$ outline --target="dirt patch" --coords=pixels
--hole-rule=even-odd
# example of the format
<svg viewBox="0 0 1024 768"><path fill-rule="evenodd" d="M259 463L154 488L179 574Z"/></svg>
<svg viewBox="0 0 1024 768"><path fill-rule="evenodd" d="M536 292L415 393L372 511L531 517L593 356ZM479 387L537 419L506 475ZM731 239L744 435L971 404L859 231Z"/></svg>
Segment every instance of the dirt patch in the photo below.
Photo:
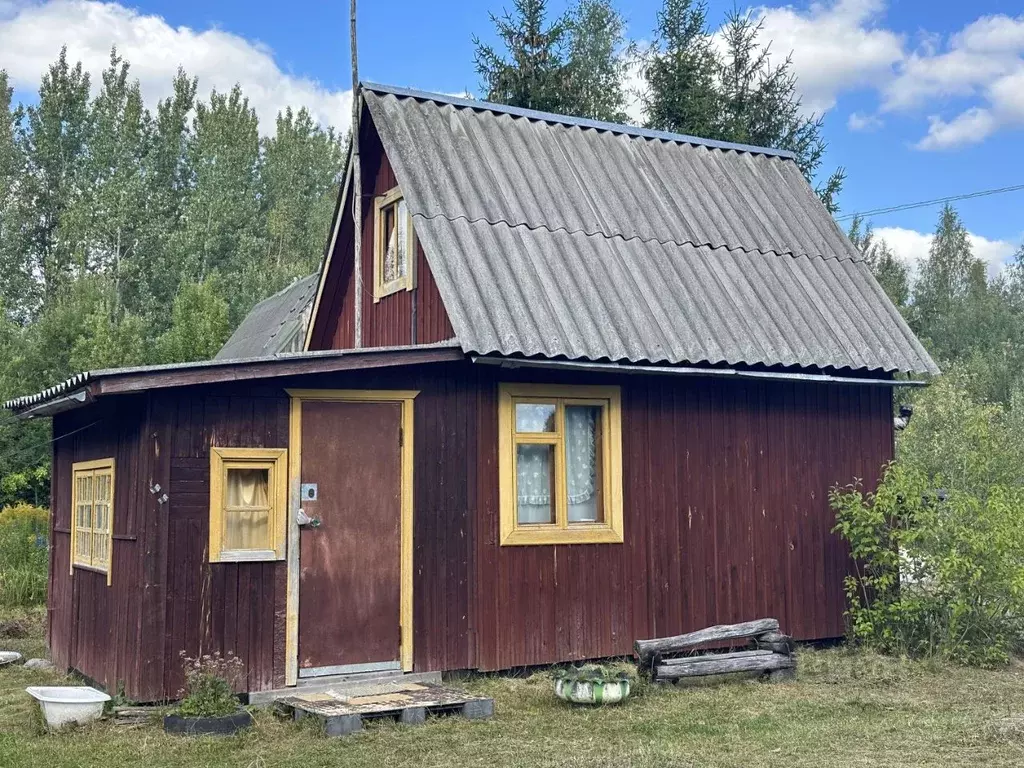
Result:
<svg viewBox="0 0 1024 768"><path fill-rule="evenodd" d="M31 629L27 622L16 620L0 620L0 638L11 639L23 639L30 635Z"/></svg>

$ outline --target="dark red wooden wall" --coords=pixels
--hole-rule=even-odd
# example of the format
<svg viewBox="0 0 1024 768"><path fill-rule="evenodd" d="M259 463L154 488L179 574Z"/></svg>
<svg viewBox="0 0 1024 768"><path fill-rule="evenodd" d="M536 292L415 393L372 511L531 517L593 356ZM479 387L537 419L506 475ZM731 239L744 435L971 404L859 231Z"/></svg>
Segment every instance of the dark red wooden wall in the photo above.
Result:
<svg viewBox="0 0 1024 768"><path fill-rule="evenodd" d="M453 338L454 333L419 240L415 237L415 288L411 291L400 291L385 297L375 303L373 299L374 197L385 193L397 185L398 181L371 121L364 121L361 159L363 182L363 232L361 244L363 271L363 335L362 346L369 347L432 343ZM346 206L311 337L311 349L343 349L355 346L354 329L355 285L353 275L354 254L353 239L353 223L350 206Z"/></svg>
<svg viewBox="0 0 1024 768"><path fill-rule="evenodd" d="M862 478L872 488L883 465L892 458L891 391L875 387L635 376L619 380L623 388L624 545L499 547L495 409L497 386L493 381L482 385L476 518L479 529L475 567L477 667L487 669L629 654L635 639L677 634L707 626L769 616L779 618L785 631L805 640L843 636L843 579L850 565L847 548L830 530L834 520L826 498L830 487Z"/></svg>
<svg viewBox="0 0 1024 768"><path fill-rule="evenodd" d="M772 616L800 640L843 635L843 578L850 564L846 548L831 532L828 488L862 478L870 489L892 454L891 392L887 388L764 381L514 372L466 362L295 378L249 386L224 384L159 391L138 399L120 398L56 417L50 640L57 663L77 668L108 688L142 700L174 697L181 684L179 652L233 651L247 662L245 688L256 690L282 685L284 666L285 567L283 563L208 564L209 445L288 447L288 387L418 389L415 405L414 580L414 657L417 670L492 669L628 654L634 639L673 634L717 623ZM619 384L623 391L624 545L498 547L497 404L498 380L516 380ZM112 454L118 459L115 511L114 586L88 571L67 577L71 462ZM148 490L155 482L168 491L169 501L161 506Z"/></svg>
<svg viewBox="0 0 1024 768"><path fill-rule="evenodd" d="M284 684L284 635L287 568L284 562L210 563L208 549L210 502L210 446L288 448L289 427L288 401L281 389L223 387L174 390L153 395L153 430L166 436L167 510L165 625L162 636L164 657L169 662L164 670L163 689L172 695L184 684L179 653L233 653L245 663L244 691L267 689Z"/></svg>
<svg viewBox="0 0 1024 768"><path fill-rule="evenodd" d="M144 598L148 592L145 577L153 530L148 518L147 484L152 456L146 433L148 419L146 397L129 397L56 416L54 423L51 535L47 639L55 663L64 668L76 668L109 690L144 691L142 683L160 654L143 637L154 612L146 610ZM114 457L116 463L111 574L113 583L108 587L106 575L78 568L70 575L72 463Z"/></svg>

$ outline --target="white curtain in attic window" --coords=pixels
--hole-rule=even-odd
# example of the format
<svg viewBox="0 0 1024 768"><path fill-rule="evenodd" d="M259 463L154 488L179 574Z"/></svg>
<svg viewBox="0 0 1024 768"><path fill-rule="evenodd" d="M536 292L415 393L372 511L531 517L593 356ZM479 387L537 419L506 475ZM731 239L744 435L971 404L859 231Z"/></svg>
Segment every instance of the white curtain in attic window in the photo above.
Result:
<svg viewBox="0 0 1024 768"><path fill-rule="evenodd" d="M224 520L224 549L229 550L260 550L272 548L269 535L269 470L264 468L249 469L231 468L227 472L226 505Z"/></svg>
<svg viewBox="0 0 1024 768"><path fill-rule="evenodd" d="M395 204L393 208L394 223L390 230L383 268L384 275L382 280L386 284L404 278L408 271L408 247L409 239L407 206L404 199L400 199Z"/></svg>

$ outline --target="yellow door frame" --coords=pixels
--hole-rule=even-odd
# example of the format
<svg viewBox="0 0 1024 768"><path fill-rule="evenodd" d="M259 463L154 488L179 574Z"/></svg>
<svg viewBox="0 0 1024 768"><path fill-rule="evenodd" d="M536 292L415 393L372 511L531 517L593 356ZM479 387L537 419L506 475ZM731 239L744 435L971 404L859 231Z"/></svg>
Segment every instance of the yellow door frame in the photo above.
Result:
<svg viewBox="0 0 1024 768"><path fill-rule="evenodd" d="M299 527L297 513L301 507L300 493L302 448L302 402L307 401L364 402L397 402L402 406L401 477L401 511L400 660L403 671L413 670L413 491L414 399L420 392L411 390L341 390L287 389L291 399L289 437L289 516L287 550L286 652L286 685L297 685L298 673L299 560Z"/></svg>

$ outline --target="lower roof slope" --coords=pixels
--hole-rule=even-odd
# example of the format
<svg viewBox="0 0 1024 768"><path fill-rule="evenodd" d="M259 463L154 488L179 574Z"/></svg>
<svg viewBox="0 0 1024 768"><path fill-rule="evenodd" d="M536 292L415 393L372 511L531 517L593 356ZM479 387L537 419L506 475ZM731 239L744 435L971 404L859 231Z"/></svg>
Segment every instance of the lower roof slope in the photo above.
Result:
<svg viewBox="0 0 1024 768"><path fill-rule="evenodd" d="M713 363L934 373L939 370L872 276L864 260L822 205L788 153L712 142L389 87L366 84L363 96L414 219L413 223L460 344L466 352L673 364Z"/></svg>
<svg viewBox="0 0 1024 768"><path fill-rule="evenodd" d="M865 262L647 242L456 220L415 218L415 227L427 254L432 254L431 267L462 348L467 352L636 362L745 365L766 364L822 368L898 371L934 369L929 356L876 283Z"/></svg>
<svg viewBox="0 0 1024 768"><path fill-rule="evenodd" d="M314 274L297 280L283 290L259 303L252 309L213 359L230 360L269 356L288 351L300 350L307 320L306 310L313 298L317 287L318 275Z"/></svg>

